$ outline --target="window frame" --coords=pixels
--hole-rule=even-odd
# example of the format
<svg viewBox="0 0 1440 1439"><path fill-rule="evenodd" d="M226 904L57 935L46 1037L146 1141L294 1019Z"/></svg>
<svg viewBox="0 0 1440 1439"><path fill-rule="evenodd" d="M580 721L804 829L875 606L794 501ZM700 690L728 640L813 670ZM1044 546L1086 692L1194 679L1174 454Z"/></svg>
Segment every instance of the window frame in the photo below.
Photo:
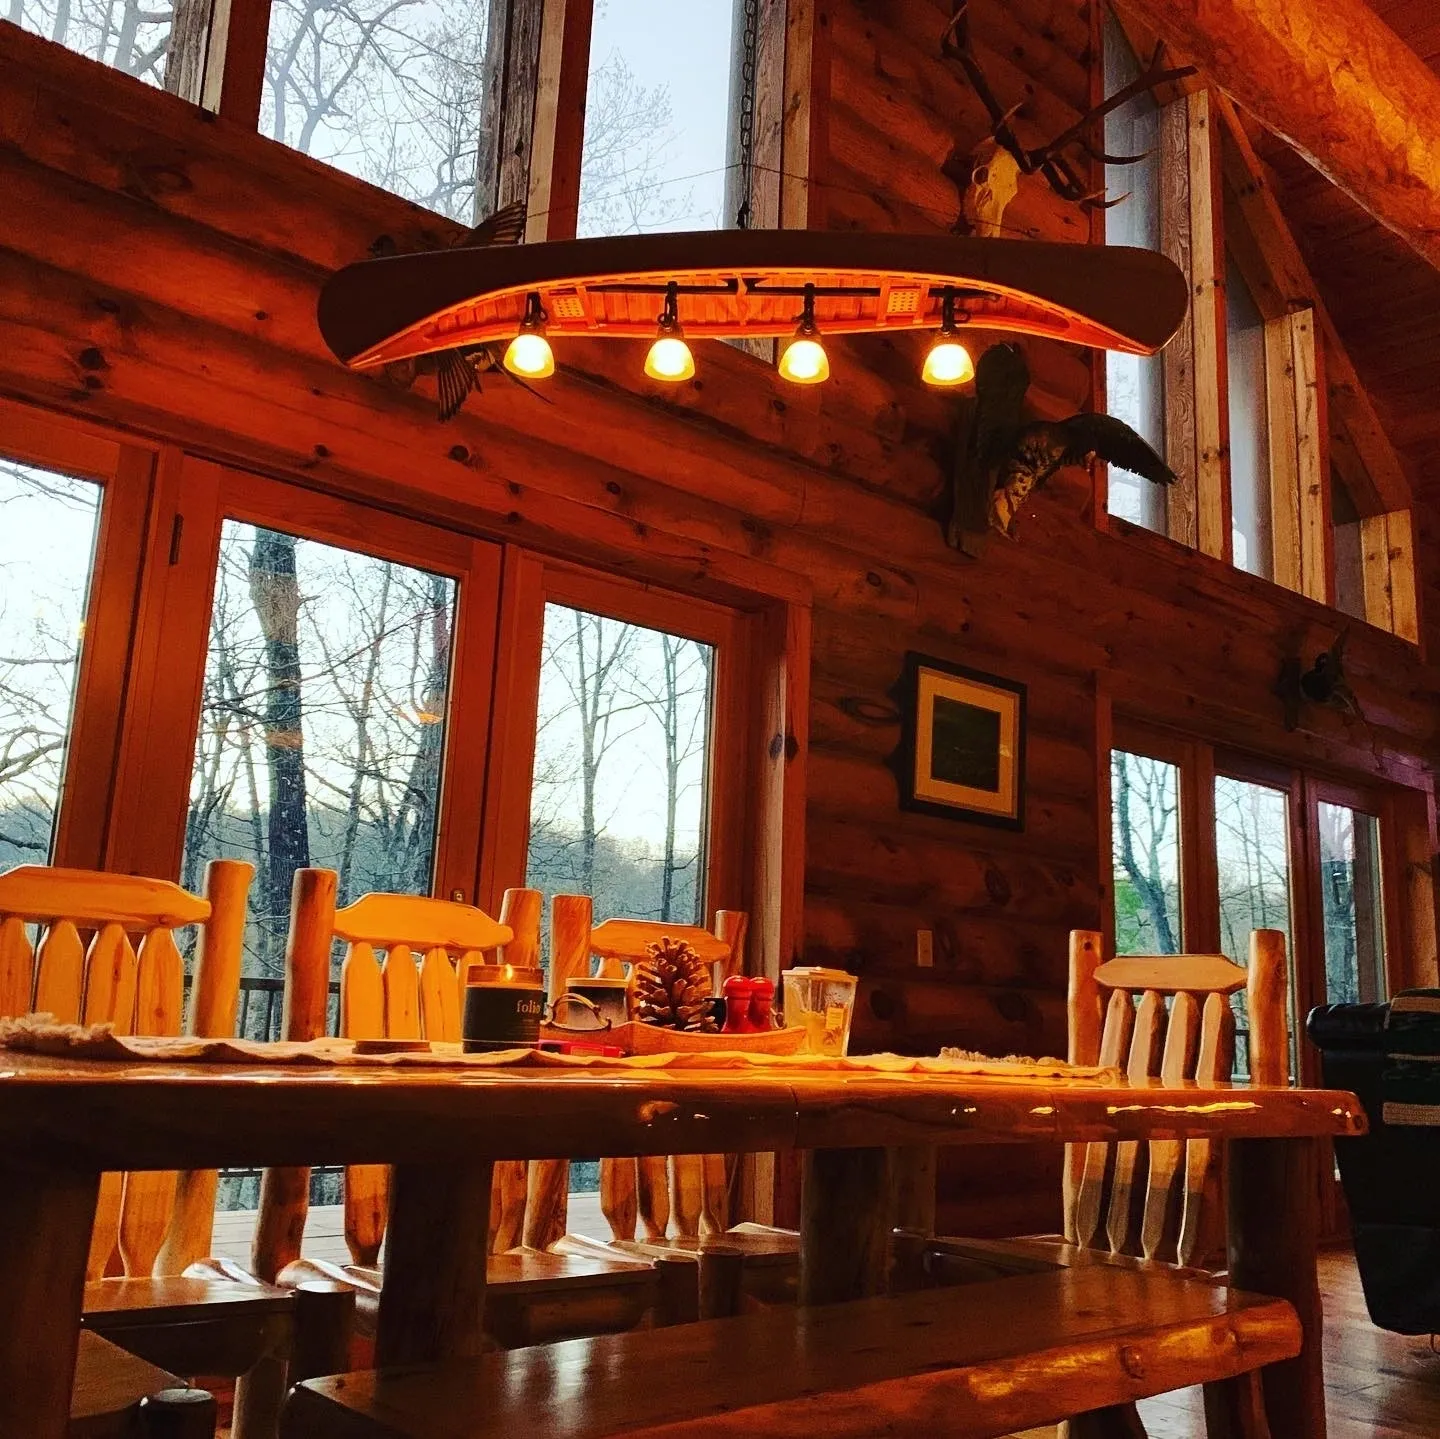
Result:
<svg viewBox="0 0 1440 1439"><path fill-rule="evenodd" d="M95 868L104 864L112 810L108 798L117 780L119 739L134 636L134 624L156 455L151 448L126 442L102 429L54 418L25 406L0 398L0 449L7 458L97 483L101 488L85 615L85 636L75 681L65 757L48 862L60 866Z"/></svg>
<svg viewBox="0 0 1440 1439"><path fill-rule="evenodd" d="M225 520L261 525L325 544L447 575L459 584L432 876L433 893L472 902L479 862L485 753L488 746L500 591L501 546L308 487L176 453L163 454L150 523L151 544L136 608L137 653L126 701L115 784L108 806L114 819L104 855L106 869L165 876L180 872L222 528Z"/></svg>
<svg viewBox="0 0 1440 1439"><path fill-rule="evenodd" d="M703 923L718 909L754 909L755 887L747 880L755 835L744 807L754 769L753 733L754 617L743 611L566 562L515 549L507 553L502 618L501 670L490 778L487 787L480 894L498 908L504 878L526 873L545 608L551 602L667 632L713 646L716 654L705 811L705 874L700 877Z"/></svg>

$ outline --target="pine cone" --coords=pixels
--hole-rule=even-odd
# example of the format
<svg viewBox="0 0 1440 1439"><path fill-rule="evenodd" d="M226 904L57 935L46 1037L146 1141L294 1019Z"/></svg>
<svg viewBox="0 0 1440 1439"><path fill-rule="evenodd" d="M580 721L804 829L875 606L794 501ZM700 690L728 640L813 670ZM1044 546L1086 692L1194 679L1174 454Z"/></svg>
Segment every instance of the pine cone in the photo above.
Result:
<svg viewBox="0 0 1440 1439"><path fill-rule="evenodd" d="M647 946L647 959L637 964L633 979L635 1015L640 1021L651 1025L695 1032L714 1032L715 1026L708 1002L712 995L710 968L686 941L664 938Z"/></svg>

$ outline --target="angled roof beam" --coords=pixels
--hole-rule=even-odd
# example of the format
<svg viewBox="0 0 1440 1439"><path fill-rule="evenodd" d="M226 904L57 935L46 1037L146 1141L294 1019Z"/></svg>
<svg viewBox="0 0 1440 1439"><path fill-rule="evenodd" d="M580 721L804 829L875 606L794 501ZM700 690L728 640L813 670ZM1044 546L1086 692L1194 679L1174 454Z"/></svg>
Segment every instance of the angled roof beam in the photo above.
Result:
<svg viewBox="0 0 1440 1439"><path fill-rule="evenodd" d="M1440 79L1366 4L1351 0L1126 0L1125 11L1133 13L1185 58L1199 65L1238 102L1289 142L1358 203L1440 268Z"/></svg>
<svg viewBox="0 0 1440 1439"><path fill-rule="evenodd" d="M1266 167L1256 152L1231 100L1218 94L1215 113L1219 116L1228 142L1224 147L1227 176L1244 219L1273 282L1287 307L1310 306L1315 312L1318 332L1323 341L1331 430L1343 430L1368 476L1368 487L1350 466L1341 466L1352 491L1360 485L1358 500L1371 502L1365 508L1392 511L1410 508L1412 489L1406 468L1377 415L1310 273L1272 187Z"/></svg>

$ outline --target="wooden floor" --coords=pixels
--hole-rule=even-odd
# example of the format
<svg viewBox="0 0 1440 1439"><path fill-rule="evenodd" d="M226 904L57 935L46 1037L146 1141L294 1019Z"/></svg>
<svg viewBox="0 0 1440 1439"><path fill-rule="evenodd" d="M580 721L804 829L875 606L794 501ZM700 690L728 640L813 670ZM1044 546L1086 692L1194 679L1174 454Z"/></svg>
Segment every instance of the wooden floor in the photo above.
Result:
<svg viewBox="0 0 1440 1439"><path fill-rule="evenodd" d="M1325 1358L1329 1439L1436 1439L1440 1434L1440 1356L1432 1351L1427 1337L1409 1338L1376 1329L1368 1319L1353 1259L1348 1251L1329 1251L1322 1257L1321 1284L1326 1319ZM1204 1439L1199 1391L1184 1391L1141 1405L1150 1439ZM1277 1436L1273 1439L1309 1439L1305 1436Z"/></svg>
<svg viewBox="0 0 1440 1439"><path fill-rule="evenodd" d="M1337 1249L1322 1256L1321 1283L1326 1317L1325 1360L1330 1439L1440 1439L1440 1354L1433 1353L1426 1337L1409 1338L1378 1330L1369 1322L1351 1254ZM1142 1409L1150 1439L1205 1439L1199 1391L1184 1391L1144 1403ZM316 1207L310 1211L304 1248L309 1256L346 1261L342 1210L338 1207ZM240 1258L248 1255L255 1214L243 1211L217 1216L214 1252ZM604 1235L597 1196L572 1196L572 1231ZM1277 1436L1273 1439L1311 1439L1307 1436Z"/></svg>

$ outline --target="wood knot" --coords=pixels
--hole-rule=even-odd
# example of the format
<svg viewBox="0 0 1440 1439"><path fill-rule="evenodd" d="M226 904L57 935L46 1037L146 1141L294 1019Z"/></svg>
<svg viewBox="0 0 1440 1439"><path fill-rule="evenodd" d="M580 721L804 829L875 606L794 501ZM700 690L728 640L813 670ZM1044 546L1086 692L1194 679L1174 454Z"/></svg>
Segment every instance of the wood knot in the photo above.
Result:
<svg viewBox="0 0 1440 1439"><path fill-rule="evenodd" d="M470 461L470 451L464 444L455 444L448 450L448 458L456 463L465 464Z"/></svg>
<svg viewBox="0 0 1440 1439"><path fill-rule="evenodd" d="M1119 1354L1120 1363L1127 1375L1136 1380L1142 1380L1145 1375L1145 1367L1143 1357L1138 1349L1128 1345L1120 1347Z"/></svg>
<svg viewBox="0 0 1440 1439"><path fill-rule="evenodd" d="M993 866L989 866L985 871L984 880L986 891L992 902L997 905L1007 905L1012 897L1011 885L1002 872Z"/></svg>
<svg viewBox="0 0 1440 1439"><path fill-rule="evenodd" d="M785 747L785 738L783 734L777 733L772 737L768 747L769 758L773 761L778 760Z"/></svg>
<svg viewBox="0 0 1440 1439"><path fill-rule="evenodd" d="M101 350L97 347L92 346L84 349L77 355L77 362L81 369L88 371L100 371L110 368Z"/></svg>

